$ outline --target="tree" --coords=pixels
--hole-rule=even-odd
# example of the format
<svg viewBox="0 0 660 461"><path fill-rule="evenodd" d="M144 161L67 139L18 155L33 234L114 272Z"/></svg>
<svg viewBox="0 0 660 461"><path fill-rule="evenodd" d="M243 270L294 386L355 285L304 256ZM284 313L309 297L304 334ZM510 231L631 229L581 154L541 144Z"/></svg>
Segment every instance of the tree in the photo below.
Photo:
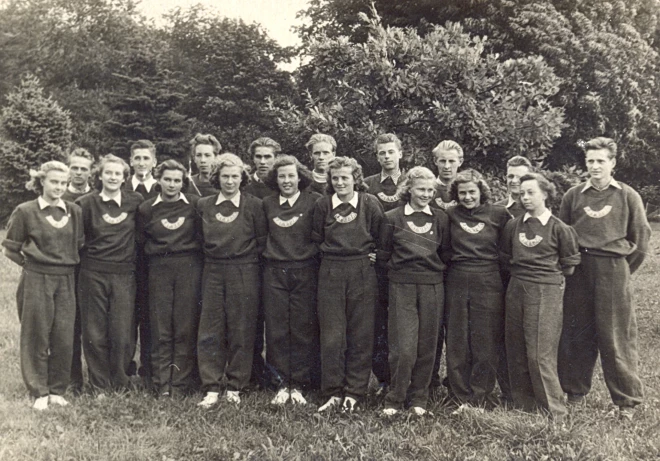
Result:
<svg viewBox="0 0 660 461"><path fill-rule="evenodd" d="M27 75L16 89L7 98L8 104L3 108L0 123L2 138L0 138L0 195L4 198L0 210L0 221L5 221L15 206L33 197L33 193L25 189L25 184L29 179L29 169L35 169L45 162L51 160L65 160L65 155L71 144L72 135L71 122L68 112L62 109L57 102L50 97L46 97L38 79L31 75Z"/></svg>

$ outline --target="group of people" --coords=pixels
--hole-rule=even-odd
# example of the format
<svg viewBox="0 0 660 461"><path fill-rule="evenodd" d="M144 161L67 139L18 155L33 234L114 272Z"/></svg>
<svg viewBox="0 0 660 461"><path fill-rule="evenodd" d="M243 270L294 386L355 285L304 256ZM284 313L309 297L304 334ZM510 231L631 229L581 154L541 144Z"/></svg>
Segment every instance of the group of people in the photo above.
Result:
<svg viewBox="0 0 660 461"><path fill-rule="evenodd" d="M129 388L138 336L141 349L140 372L163 398L203 390L202 407L212 407L222 398L237 405L252 379L276 384L273 405L306 404L309 390L319 383L323 401L318 411L357 409L365 397L372 370L385 394L383 414L391 416L409 407L416 415L425 415L430 388L439 382L440 357L446 344L447 384L450 400L462 404L491 406L501 401L531 411L539 409L557 417L567 413L566 404L581 403L588 394L598 353L613 402L629 418L644 396L638 373L637 330L629 277L642 264L651 234L639 194L612 176L618 149L612 138L594 138L583 147L589 179L565 193L558 217L547 206L556 189L525 157L515 156L507 162L507 199L493 204L488 183L475 169L459 170L465 157L459 143L443 140L431 152L438 175L421 165L402 172L402 144L395 134L380 134L373 144L381 172L366 178L356 159L336 155L337 144L330 135L314 134L305 145L314 165L310 172L295 156L281 154L280 144L269 138L259 138L249 146L254 172L236 155L223 152L215 136L198 134L191 140L191 157L198 172L193 176L175 159L158 163L154 144L143 140L131 145L130 164L111 154L96 161L84 148L71 152L68 166L55 160L44 163L27 185L40 196L17 207L11 217L3 244L5 256L23 267L17 297L21 327L20 350L21 370L36 410L68 403L64 396L70 383L82 387L81 349L88 367L90 386L98 392Z"/></svg>

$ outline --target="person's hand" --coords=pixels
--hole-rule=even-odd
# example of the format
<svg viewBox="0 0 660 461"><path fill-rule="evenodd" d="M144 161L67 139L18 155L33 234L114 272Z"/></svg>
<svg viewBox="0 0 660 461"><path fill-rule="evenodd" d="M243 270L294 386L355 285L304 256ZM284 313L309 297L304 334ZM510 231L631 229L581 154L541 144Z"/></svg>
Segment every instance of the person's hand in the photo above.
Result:
<svg viewBox="0 0 660 461"><path fill-rule="evenodd" d="M570 266L562 269L562 272L564 276L570 276L574 274L575 268L574 266Z"/></svg>
<svg viewBox="0 0 660 461"><path fill-rule="evenodd" d="M376 253L374 252L372 252L368 254L370 261L372 265L376 263Z"/></svg>

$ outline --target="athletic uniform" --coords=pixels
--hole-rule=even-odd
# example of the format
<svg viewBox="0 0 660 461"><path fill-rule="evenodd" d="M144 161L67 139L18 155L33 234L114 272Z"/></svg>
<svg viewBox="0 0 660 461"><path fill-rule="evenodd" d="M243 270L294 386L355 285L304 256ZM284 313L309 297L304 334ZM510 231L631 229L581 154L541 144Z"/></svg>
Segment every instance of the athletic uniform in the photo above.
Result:
<svg viewBox="0 0 660 461"><path fill-rule="evenodd" d="M209 182L202 179L199 174L190 176L190 185L188 190L191 194L198 195L204 197L215 195L220 191L213 187Z"/></svg>
<svg viewBox="0 0 660 461"><path fill-rule="evenodd" d="M311 191L315 192L323 196L327 196L327 174L323 173L323 174L316 173L315 171L312 171L312 182L307 189Z"/></svg>
<svg viewBox="0 0 660 461"><path fill-rule="evenodd" d="M524 214L526 211L523 205L519 201L515 200L510 196L498 202L495 202L495 205L504 206L512 217L516 218Z"/></svg>

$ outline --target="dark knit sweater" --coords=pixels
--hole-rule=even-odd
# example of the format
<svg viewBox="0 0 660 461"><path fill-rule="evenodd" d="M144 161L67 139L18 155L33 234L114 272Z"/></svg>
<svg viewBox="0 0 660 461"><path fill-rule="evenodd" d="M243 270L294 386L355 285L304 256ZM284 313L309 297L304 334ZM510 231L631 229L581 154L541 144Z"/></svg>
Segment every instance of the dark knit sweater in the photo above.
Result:
<svg viewBox="0 0 660 461"><path fill-rule="evenodd" d="M447 210L449 207L456 206L457 202L451 199L450 192L450 187L444 184L439 181L436 181L436 191L435 198L431 201L430 206L437 209Z"/></svg>
<svg viewBox="0 0 660 461"><path fill-rule="evenodd" d="M327 184L326 182L322 183L312 180L311 184L308 186L307 190L310 191L315 192L323 196L324 196L328 195L327 190Z"/></svg>
<svg viewBox="0 0 660 461"><path fill-rule="evenodd" d="M524 214L526 211L522 204L518 201L514 201L511 205L507 207L509 201L508 197L500 201L493 203L499 206L504 206L512 217L516 218Z"/></svg>
<svg viewBox="0 0 660 461"><path fill-rule="evenodd" d="M397 192L397 184L389 177L382 182L381 181L381 174L379 173L363 179L368 188L368 193L377 197L383 207L384 211L387 212L400 206L404 205Z"/></svg>
<svg viewBox="0 0 660 461"><path fill-rule="evenodd" d="M248 185L246 185L242 192L250 194L257 198L263 200L265 197L273 195L278 196L277 192L267 186L267 185L260 181L255 181L253 177L252 180Z"/></svg>
<svg viewBox="0 0 660 461"><path fill-rule="evenodd" d="M190 176L191 183L188 190L191 194L198 195L202 197L206 197L217 194L219 191L211 185L208 181L203 181L198 174ZM191 191L195 190L200 193L198 194Z"/></svg>

